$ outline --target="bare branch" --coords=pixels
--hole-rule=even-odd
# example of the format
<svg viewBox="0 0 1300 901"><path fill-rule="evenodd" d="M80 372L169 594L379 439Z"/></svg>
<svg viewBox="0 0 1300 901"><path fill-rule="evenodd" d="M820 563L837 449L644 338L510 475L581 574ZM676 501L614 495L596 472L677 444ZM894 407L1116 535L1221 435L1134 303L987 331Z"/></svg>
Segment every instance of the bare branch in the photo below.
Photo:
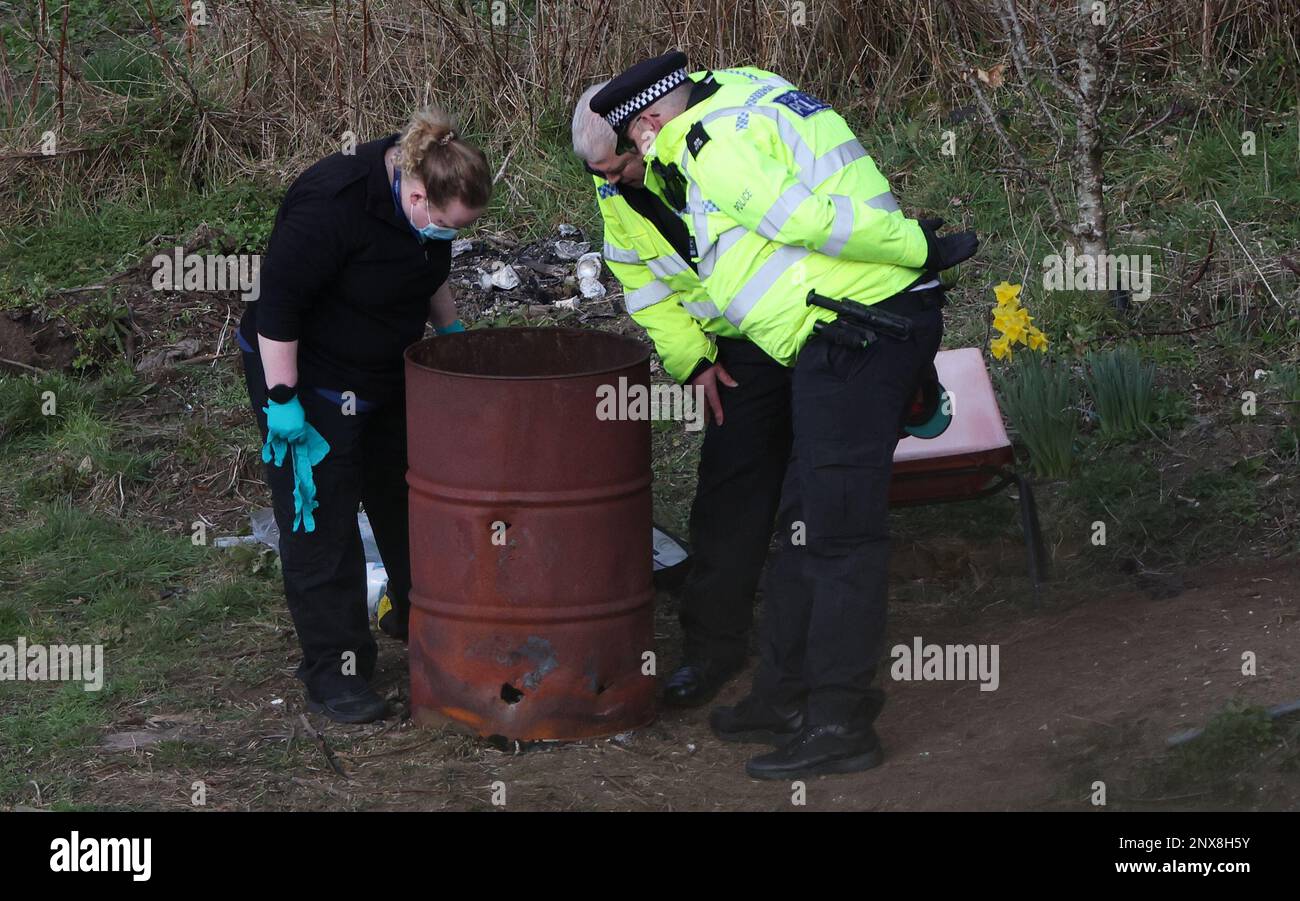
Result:
<svg viewBox="0 0 1300 901"><path fill-rule="evenodd" d="M1061 131L1059 123L1046 104L1044 99L1032 81L1033 67L1030 58L1024 30L1016 10L1016 0L1003 0L1003 14L999 16L1007 33L1013 61L1025 90L1031 93L1054 132L1059 135Z"/></svg>
<svg viewBox="0 0 1300 901"><path fill-rule="evenodd" d="M1014 143L1002 125L982 85L974 75L970 67L965 67L961 73L963 79L972 90L985 120L993 130L1000 143L1009 156L1015 161L1020 170L1041 186L1059 225L1067 225L1069 221L1065 216L1052 190L1050 183L1037 167L1031 165L1019 148Z"/></svg>
<svg viewBox="0 0 1300 901"><path fill-rule="evenodd" d="M1079 102L1079 92L1065 80L1060 73L1061 68L1054 49L1057 40L1056 35L1043 25L1036 3L1031 9L1031 14L1042 38L1041 42L1050 61L1050 68L1045 71L1053 85L1060 93L1075 103Z"/></svg>

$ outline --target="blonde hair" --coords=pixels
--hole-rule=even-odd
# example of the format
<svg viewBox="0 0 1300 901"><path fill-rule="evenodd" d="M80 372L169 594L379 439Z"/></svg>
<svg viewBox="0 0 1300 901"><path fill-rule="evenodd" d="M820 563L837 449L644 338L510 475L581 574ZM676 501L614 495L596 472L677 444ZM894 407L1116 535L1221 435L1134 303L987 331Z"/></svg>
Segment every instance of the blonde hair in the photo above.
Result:
<svg viewBox="0 0 1300 901"><path fill-rule="evenodd" d="M492 192L492 179L484 152L461 137L451 117L439 107L432 106L414 113L399 141L402 171L422 181L431 200L438 205L452 198L459 199L465 206L478 209L486 206Z"/></svg>

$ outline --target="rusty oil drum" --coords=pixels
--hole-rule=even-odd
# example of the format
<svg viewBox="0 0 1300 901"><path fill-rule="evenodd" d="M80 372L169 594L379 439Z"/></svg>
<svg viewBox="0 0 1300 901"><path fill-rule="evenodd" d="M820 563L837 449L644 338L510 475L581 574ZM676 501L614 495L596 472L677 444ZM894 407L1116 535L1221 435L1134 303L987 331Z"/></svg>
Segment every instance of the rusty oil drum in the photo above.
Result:
<svg viewBox="0 0 1300 901"><path fill-rule="evenodd" d="M645 653L653 650L650 428L647 420L601 420L596 416L599 386L649 385L648 350L635 340L592 330L564 328L487 328L427 339L407 349L406 362L412 580L409 652L413 717L426 724L452 721L481 734L516 739L574 739L611 734L649 723L654 717L654 677L642 674Z"/></svg>

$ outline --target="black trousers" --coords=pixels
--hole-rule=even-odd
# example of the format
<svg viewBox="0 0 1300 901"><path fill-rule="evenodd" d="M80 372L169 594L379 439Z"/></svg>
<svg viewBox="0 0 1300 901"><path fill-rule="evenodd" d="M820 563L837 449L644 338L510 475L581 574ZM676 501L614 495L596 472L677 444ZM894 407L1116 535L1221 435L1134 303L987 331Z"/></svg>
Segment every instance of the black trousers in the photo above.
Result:
<svg viewBox="0 0 1300 901"><path fill-rule="evenodd" d="M368 679L373 675L378 650L368 621L364 551L357 520L359 505L364 503L388 577L388 596L400 615L409 610L410 573L405 402L403 396L364 412L346 413L342 407L306 387L298 392L307 419L331 446L327 455L313 470L319 506L315 511L315 531L292 531L294 516L292 456L287 456L281 467L266 463L265 473L280 534L280 551L286 599L304 654L297 673L312 694L321 699L337 694L343 677L354 673ZM259 355L243 352L245 380L263 441L266 436L266 383Z"/></svg>
<svg viewBox="0 0 1300 901"><path fill-rule="evenodd" d="M757 698L785 708L804 707L810 725L838 724L857 729L870 724L883 708L884 693L872 684L878 662L884 653L889 549L888 497L893 457L902 421L923 372L932 364L942 336L941 292L935 290L898 295L882 302L879 307L911 318L914 334L906 342L883 337L865 349L847 347L816 336L808 341L797 359L792 380L794 444L778 513L779 546L764 583L764 616L760 663L751 691Z"/></svg>
<svg viewBox="0 0 1300 901"><path fill-rule="evenodd" d="M690 518L692 566L681 593L680 621L684 632L685 660L696 661L711 658L726 662L744 661L752 622L755 594L768 552L791 445L791 370L777 363L749 341L718 338L718 360L739 384L736 388L720 387L725 423L709 422L702 448L697 487Z"/></svg>

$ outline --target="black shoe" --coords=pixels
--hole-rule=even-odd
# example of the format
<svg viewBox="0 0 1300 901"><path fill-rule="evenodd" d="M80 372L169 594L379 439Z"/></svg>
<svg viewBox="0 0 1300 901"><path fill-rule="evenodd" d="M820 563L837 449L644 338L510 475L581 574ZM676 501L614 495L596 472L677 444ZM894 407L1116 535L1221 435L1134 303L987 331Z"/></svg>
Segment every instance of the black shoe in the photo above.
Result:
<svg viewBox="0 0 1300 901"><path fill-rule="evenodd" d="M834 725L807 726L778 750L752 758L746 763L746 773L753 778L778 780L793 779L815 775L851 773L867 770L878 766L883 760L883 752L878 738L871 727L853 731Z"/></svg>
<svg viewBox="0 0 1300 901"><path fill-rule="evenodd" d="M409 606L403 611L394 606L386 592L379 601L376 619L380 630L392 637L405 643L409 642Z"/></svg>
<svg viewBox="0 0 1300 901"><path fill-rule="evenodd" d="M334 689L329 697L318 700L309 688L307 692L307 707L310 712L321 714L336 722L352 724L371 722L385 717L388 711L386 702L376 694L360 676L344 677L345 688Z"/></svg>
<svg viewBox="0 0 1300 901"><path fill-rule="evenodd" d="M710 728L720 740L732 742L765 743L781 747L799 732L804 724L802 710L782 711L756 700L750 695L733 707L724 706L715 708L710 715Z"/></svg>
<svg viewBox="0 0 1300 901"><path fill-rule="evenodd" d="M688 663L680 667L669 679L665 687L663 700L666 705L677 707L696 707L708 703L743 667L743 661L733 663L709 659L697 664Z"/></svg>

